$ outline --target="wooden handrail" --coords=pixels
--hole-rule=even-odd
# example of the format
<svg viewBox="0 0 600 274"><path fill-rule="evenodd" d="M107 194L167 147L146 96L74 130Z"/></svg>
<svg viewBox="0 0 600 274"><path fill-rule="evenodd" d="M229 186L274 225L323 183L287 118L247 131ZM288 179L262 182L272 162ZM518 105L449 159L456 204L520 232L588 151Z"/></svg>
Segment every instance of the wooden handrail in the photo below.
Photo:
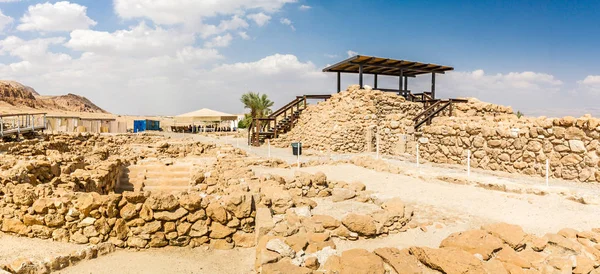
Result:
<svg viewBox="0 0 600 274"><path fill-rule="evenodd" d="M280 132L285 132L290 129L294 125L299 113L307 107L307 100L312 99L329 99L332 95L304 95L300 96L296 96L296 98L290 102L266 117L252 119L249 130L248 140L249 144L256 145L260 142L260 136L269 135L276 138ZM263 125L266 125L266 130L269 132L259 132ZM283 129L279 127L279 122L285 121ZM257 126L258 130L254 131ZM283 116L283 119L278 117ZM267 122L263 124L264 120Z"/></svg>
<svg viewBox="0 0 600 274"><path fill-rule="evenodd" d="M434 105L438 104L442 102L445 102L445 104L439 108L435 110L431 113L426 116L426 118L420 121L415 125L415 129L419 128L420 126L428 121L433 117L439 113L452 104L452 101L448 100L450 101L438 101L438 103L434 104ZM425 112L426 111L422 112L425 113Z"/></svg>
<svg viewBox="0 0 600 274"><path fill-rule="evenodd" d="M418 121L421 116L423 116L430 112L432 110L443 101L437 101L437 102L430 106L422 112L415 117L414 119L413 117L413 121Z"/></svg>
<svg viewBox="0 0 600 274"><path fill-rule="evenodd" d="M269 115L269 117L273 118L280 115L282 113L284 113L300 101L297 97L296 99L287 104L276 111Z"/></svg>

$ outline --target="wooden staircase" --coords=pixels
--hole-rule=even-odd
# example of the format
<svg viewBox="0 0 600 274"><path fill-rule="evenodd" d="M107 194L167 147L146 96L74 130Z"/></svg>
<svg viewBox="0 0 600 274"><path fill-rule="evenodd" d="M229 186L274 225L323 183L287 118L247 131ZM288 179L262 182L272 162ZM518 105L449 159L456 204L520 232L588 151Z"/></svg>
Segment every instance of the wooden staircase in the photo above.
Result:
<svg viewBox="0 0 600 274"><path fill-rule="evenodd" d="M460 103L465 103L469 100L461 99L447 99L445 100L428 100L424 101L424 111L417 115L413 120L415 123L415 130L418 130L424 123L430 124L433 118L441 114L446 110L448 116L452 116L453 104Z"/></svg>
<svg viewBox="0 0 600 274"><path fill-rule="evenodd" d="M250 125L248 135L248 143L254 146L259 146L267 139L277 138L278 135L286 133L292 129L296 124L301 114L307 107L307 100L328 100L332 95L304 95L302 96L298 96L290 102L265 118L255 118Z"/></svg>

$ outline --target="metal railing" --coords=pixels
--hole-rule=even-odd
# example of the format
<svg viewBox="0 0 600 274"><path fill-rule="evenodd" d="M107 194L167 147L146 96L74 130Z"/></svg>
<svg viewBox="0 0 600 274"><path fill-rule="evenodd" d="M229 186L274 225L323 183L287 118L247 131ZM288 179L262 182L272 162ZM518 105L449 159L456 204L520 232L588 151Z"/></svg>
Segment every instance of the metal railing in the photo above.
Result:
<svg viewBox="0 0 600 274"><path fill-rule="evenodd" d="M33 132L46 129L46 113L21 113L17 114L0 114L0 137L10 136Z"/></svg>

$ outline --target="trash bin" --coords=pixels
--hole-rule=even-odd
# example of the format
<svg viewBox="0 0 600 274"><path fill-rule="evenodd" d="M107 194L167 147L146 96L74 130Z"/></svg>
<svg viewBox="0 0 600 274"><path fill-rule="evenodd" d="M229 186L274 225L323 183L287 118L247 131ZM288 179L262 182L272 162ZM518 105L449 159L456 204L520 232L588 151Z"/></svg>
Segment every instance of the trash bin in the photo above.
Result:
<svg viewBox="0 0 600 274"><path fill-rule="evenodd" d="M291 143L293 154L295 156L297 156L302 154L302 146L300 142L294 142L296 143Z"/></svg>

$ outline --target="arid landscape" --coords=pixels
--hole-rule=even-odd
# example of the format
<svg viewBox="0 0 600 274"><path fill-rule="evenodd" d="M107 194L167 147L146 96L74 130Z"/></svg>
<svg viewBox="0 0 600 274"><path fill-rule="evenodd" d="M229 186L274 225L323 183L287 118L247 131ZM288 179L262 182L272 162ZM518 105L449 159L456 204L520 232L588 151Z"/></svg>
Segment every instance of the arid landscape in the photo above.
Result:
<svg viewBox="0 0 600 274"><path fill-rule="evenodd" d="M413 118L422 106L394 94L352 86L320 103L308 105L292 130L258 146L250 146L244 134L189 134L162 132L138 134L41 134L33 139L0 143L0 270L9 273L459 273L600 273L600 189L598 179L600 120L592 117L539 118L517 117L510 108L472 100L456 105L452 116L441 115L415 132ZM109 115L84 98L63 101L62 97L41 97L27 87L7 82L4 86L4 112L37 110L56 111L73 108L80 114ZM301 156L293 156L288 143L301 140L304 147Z"/></svg>

